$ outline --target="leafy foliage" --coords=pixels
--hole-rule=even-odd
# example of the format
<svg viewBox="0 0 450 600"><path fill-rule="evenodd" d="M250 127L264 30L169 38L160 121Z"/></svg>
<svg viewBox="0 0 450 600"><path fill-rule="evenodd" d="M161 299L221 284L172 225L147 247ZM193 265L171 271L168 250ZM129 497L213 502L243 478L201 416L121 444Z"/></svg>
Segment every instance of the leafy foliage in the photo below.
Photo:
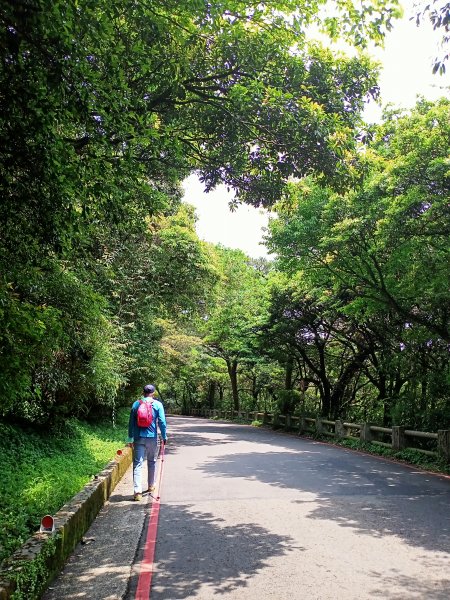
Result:
<svg viewBox="0 0 450 600"><path fill-rule="evenodd" d="M363 188L343 196L321 187L305 183L291 188L294 195L298 195L298 217L293 219L289 207L272 228L274 242L280 240L281 259L286 268L292 270L298 265L307 266L307 277L322 287L324 299L332 292L337 301L346 293L347 313L370 314L382 308L392 309L403 318L419 325L446 341L450 340L446 299L449 288L446 247L448 208L446 200L449 189L448 166L449 118L449 103L443 100L435 106L420 104L410 117L388 115L386 125L382 127L367 159L367 166L370 170ZM432 255L433 267L428 266Z"/></svg>
<svg viewBox="0 0 450 600"><path fill-rule="evenodd" d="M382 418L413 422L419 414L424 418L430 404L448 407L448 288L448 192L449 102L443 99L435 104L420 102L410 115L388 113L365 157L366 175L362 186L342 195L309 179L292 185L290 198L279 205L278 218L272 221L269 244L279 256L279 265L294 281L292 296L281 310L280 323L290 337L290 346L300 353L305 366L312 374L307 377L321 392L323 414L336 414L322 389L327 381L339 381L341 369L345 364L342 356L334 367L330 361L333 350L324 350L325 344L336 346L344 353L359 357L357 366L341 390L352 402L367 385L366 377L379 391L378 399L384 403ZM435 367L444 375L438 397L435 382ZM313 345L319 354L315 359L311 354Z"/></svg>
<svg viewBox="0 0 450 600"><path fill-rule="evenodd" d="M234 410L240 409L237 377L239 365L243 362L252 360L257 344L257 333L264 317L265 307L265 295L264 276L250 265L246 256L241 251L222 249L218 249L218 257L222 278L221 283L218 287L217 295L214 306L209 314L204 326L204 343L206 352L225 361L232 389Z"/></svg>
<svg viewBox="0 0 450 600"><path fill-rule="evenodd" d="M41 432L25 427L0 424L0 447L3 457L4 473L0 486L0 561L10 554L38 529L41 518L46 514L53 514L76 493L114 457L118 447L123 446L124 432L127 426L128 410L118 414L117 428L113 429L111 421L107 419L95 425L73 420L68 422L58 430Z"/></svg>
<svg viewBox="0 0 450 600"><path fill-rule="evenodd" d="M396 0L370 0L360 7L358 1L335 0L330 17L323 21L320 9L323 2L280 0L255 6L236 0L215 5L197 1L139 3L123 0L108 2L29 0L2 3L0 34L0 168L4 175L0 183L0 281L1 341L0 414L9 415L17 399L27 399L27 418L43 421L89 412L98 403L112 403L124 390L132 392L154 363L161 332L154 322L159 318L182 318L199 311L216 276L208 265L208 250L195 238L192 214L180 209L180 180L196 169L209 189L221 181L237 189L237 197L254 204L270 205L279 198L287 178L317 171L332 182L349 181L354 175L355 133L364 99L377 94L375 70L368 57L350 58L338 56L306 39L310 27L323 24L331 38L342 37L362 47L367 37L380 41L399 11Z"/></svg>

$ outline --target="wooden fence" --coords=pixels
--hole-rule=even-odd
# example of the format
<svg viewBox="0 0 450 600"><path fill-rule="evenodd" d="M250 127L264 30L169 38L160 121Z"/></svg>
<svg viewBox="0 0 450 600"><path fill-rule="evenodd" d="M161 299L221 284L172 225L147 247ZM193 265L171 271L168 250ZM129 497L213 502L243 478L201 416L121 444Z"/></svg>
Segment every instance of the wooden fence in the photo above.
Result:
<svg viewBox="0 0 450 600"><path fill-rule="evenodd" d="M193 416L234 420L238 419L246 422L259 421L266 425L291 431L295 431L299 434L308 433L331 437L337 439L350 439L377 444L397 451L408 448L413 449L430 456L443 458L450 465L450 429L444 429L434 433L411 430L401 426L395 426L391 428L382 427L368 423L359 424L346 422L339 420L333 421L321 418L304 417L252 411L235 411L201 408L191 410L189 414ZM425 449L417 446L417 440L432 440L429 444L433 449Z"/></svg>

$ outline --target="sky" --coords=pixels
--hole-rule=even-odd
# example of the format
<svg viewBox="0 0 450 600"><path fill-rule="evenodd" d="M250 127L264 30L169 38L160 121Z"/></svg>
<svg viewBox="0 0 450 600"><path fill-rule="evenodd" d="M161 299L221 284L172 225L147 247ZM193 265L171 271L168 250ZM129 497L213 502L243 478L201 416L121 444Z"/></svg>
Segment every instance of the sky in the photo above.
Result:
<svg viewBox="0 0 450 600"><path fill-rule="evenodd" d="M431 26L426 19L418 28L409 18L412 14L406 10L403 19L394 24L394 29L387 34L384 49L375 48L371 53L382 65L379 83L381 91L382 106L391 103L396 107L411 108L415 103L418 94L430 100L449 95L450 77L450 64L446 76L432 75L432 59L439 54L438 43L442 34L432 31ZM184 181L185 201L195 206L198 219L196 227L199 238L212 243L219 243L227 247L240 249L252 257L267 257L267 252L262 243L265 228L269 218L267 212L242 204L234 212L230 211L228 204L233 197L224 186L220 186L215 190L207 194L203 192L203 186L194 174ZM369 122L376 122L380 120L382 107L372 104L366 108L365 119Z"/></svg>

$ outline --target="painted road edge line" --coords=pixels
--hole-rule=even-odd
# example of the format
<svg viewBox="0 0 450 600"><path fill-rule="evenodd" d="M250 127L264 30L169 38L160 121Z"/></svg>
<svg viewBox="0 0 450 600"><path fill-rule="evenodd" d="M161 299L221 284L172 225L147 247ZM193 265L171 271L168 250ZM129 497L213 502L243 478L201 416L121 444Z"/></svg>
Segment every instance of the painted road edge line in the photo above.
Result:
<svg viewBox="0 0 450 600"><path fill-rule="evenodd" d="M158 527L160 504L164 460L165 448L165 444L161 450L159 474L158 492L156 497L152 496L153 500L152 503L147 535L143 551L143 555L140 568L137 587L135 596L135 600L150 600L150 595L153 573L153 569Z"/></svg>
<svg viewBox="0 0 450 600"><path fill-rule="evenodd" d="M156 542L160 507L160 501L155 499L152 503L150 518L141 564L136 592L135 596L135 600L149 600L153 573L153 568Z"/></svg>

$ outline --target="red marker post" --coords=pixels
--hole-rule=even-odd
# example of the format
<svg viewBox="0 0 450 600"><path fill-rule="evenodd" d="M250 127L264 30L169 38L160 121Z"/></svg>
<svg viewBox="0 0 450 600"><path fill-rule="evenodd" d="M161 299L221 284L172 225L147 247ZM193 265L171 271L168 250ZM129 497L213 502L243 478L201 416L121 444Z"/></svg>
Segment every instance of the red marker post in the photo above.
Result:
<svg viewBox="0 0 450 600"><path fill-rule="evenodd" d="M40 532L41 533L53 533L55 529L54 520L54 518L50 515L46 515L41 519Z"/></svg>

